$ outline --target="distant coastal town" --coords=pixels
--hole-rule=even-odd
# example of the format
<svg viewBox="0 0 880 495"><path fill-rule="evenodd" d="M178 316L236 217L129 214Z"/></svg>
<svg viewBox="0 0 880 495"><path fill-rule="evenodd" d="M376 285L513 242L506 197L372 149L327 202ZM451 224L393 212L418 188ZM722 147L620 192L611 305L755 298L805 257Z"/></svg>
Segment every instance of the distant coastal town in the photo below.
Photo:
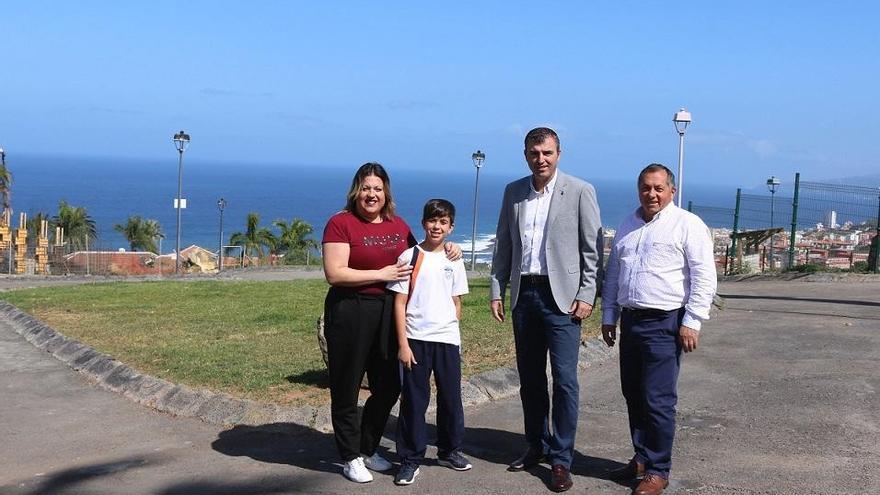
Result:
<svg viewBox="0 0 880 495"><path fill-rule="evenodd" d="M796 230L794 234L794 249L792 254L790 232L779 228L748 231L752 238L763 239L758 242L744 248L737 262L733 247L733 230L729 228L710 228L714 243L716 265L719 273L734 274L745 274L776 270L787 270L791 267L809 266L815 269L867 271L872 243L876 235L876 227L870 222L855 223L851 221L837 223L837 212L831 211L826 214L825 222L816 223L813 227ZM615 229L604 229L606 258L615 234Z"/></svg>

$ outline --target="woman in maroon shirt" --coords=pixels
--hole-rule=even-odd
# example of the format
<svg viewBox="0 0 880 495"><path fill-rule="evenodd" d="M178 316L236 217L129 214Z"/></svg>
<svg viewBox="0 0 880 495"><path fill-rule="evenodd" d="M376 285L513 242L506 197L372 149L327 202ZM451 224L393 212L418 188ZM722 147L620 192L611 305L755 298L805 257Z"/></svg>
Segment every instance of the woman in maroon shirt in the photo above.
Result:
<svg viewBox="0 0 880 495"><path fill-rule="evenodd" d="M331 400L331 416L337 448L345 464L343 474L354 482L367 482L373 479L367 468L377 471L392 469L392 464L376 452L390 412L400 393L396 338L393 330L393 300L386 288L387 282L406 279L412 273L409 264L397 265L397 258L406 249L417 243L405 221L396 215L388 174L379 163L366 163L360 167L353 178L344 210L331 217L323 232L323 262L326 279L331 286L325 301L324 315L329 365ZM370 393L359 421L357 404L359 391L364 372L368 375ZM446 248L453 260L461 257L459 246L451 245Z"/></svg>

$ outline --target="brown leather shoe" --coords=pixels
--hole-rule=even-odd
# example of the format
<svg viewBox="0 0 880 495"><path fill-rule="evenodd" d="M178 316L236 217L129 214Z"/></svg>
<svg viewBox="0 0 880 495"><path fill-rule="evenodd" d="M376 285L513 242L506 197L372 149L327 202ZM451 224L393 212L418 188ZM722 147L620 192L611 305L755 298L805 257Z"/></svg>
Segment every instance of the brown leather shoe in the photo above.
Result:
<svg viewBox="0 0 880 495"><path fill-rule="evenodd" d="M632 491L633 495L659 495L669 484L668 480L659 475L652 473L648 473L635 489Z"/></svg>
<svg viewBox="0 0 880 495"><path fill-rule="evenodd" d="M532 448L529 448L524 454L509 464L507 470L513 472L529 469L541 463L546 461L544 454L539 451Z"/></svg>
<svg viewBox="0 0 880 495"><path fill-rule="evenodd" d="M637 462L635 458L632 458L628 464L620 468L612 470L608 472L608 479L615 481L627 481L635 479L640 480L644 478L645 474L645 464Z"/></svg>
<svg viewBox="0 0 880 495"><path fill-rule="evenodd" d="M569 469L564 466L559 464L552 465L550 489L555 492L563 492L569 490L573 484L569 470Z"/></svg>

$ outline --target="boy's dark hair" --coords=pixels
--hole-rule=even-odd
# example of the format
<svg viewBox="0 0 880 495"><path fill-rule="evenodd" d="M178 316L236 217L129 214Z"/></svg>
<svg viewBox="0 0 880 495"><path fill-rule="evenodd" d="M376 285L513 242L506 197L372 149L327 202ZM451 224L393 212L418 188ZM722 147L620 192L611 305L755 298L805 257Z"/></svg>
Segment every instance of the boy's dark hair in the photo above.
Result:
<svg viewBox="0 0 880 495"><path fill-rule="evenodd" d="M455 216L455 208L453 204L447 200L443 199L431 199L424 205L422 220L423 223L431 219L445 216L449 218L451 224L454 224Z"/></svg>

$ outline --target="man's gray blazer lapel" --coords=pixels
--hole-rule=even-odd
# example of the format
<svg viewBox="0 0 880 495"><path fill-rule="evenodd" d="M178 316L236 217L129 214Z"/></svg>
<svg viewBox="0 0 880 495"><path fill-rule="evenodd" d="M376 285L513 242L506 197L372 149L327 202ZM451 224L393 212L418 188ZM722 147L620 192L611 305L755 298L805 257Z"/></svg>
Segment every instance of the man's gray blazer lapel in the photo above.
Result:
<svg viewBox="0 0 880 495"><path fill-rule="evenodd" d="M567 178L561 172L557 172L558 176L556 186L553 193L548 211L546 231L548 234L552 231L554 222L558 215L565 211L564 199L565 189L568 184Z"/></svg>
<svg viewBox="0 0 880 495"><path fill-rule="evenodd" d="M514 213L518 229L516 233L515 240L518 244L521 243L522 235L526 228L526 220L522 214L525 203L527 200L531 189L530 182L531 178L523 182L523 187L518 192L516 200L513 206ZM521 260L517 263L521 264Z"/></svg>

